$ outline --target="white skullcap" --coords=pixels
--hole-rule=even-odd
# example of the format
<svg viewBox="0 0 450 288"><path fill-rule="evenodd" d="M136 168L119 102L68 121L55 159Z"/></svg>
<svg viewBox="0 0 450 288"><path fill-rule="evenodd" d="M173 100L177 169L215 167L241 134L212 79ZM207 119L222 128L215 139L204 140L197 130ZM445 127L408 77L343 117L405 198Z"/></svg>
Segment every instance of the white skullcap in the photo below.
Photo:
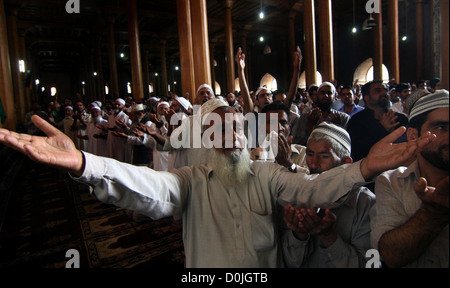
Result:
<svg viewBox="0 0 450 288"><path fill-rule="evenodd" d="M126 103L125 100L121 98L118 98L114 101L119 101L123 107Z"/></svg>
<svg viewBox="0 0 450 288"><path fill-rule="evenodd" d="M260 92L264 90L266 90L270 91L268 88L264 87L259 87L256 92L255 95L256 99L257 98Z"/></svg>
<svg viewBox="0 0 450 288"><path fill-rule="evenodd" d="M336 87L330 82L324 82L319 86L318 91L319 92L323 87L327 86L331 87L331 90L334 96L336 93Z"/></svg>
<svg viewBox="0 0 450 288"><path fill-rule="evenodd" d="M132 109L133 112L141 112L145 111L145 107L146 108L143 104L136 104Z"/></svg>
<svg viewBox="0 0 450 288"><path fill-rule="evenodd" d="M214 97L215 97L214 91L213 91L212 87L208 84L205 83L205 84L200 85L197 90L196 95L198 95L201 89L206 88L210 89L211 92Z"/></svg>
<svg viewBox="0 0 450 288"><path fill-rule="evenodd" d="M73 107L71 106L66 106L65 109L69 109L73 111Z"/></svg>
<svg viewBox="0 0 450 288"><path fill-rule="evenodd" d="M101 108L99 106L95 105L92 105L94 106L90 109L92 110L96 110L101 111Z"/></svg>
<svg viewBox="0 0 450 288"><path fill-rule="evenodd" d="M343 128L334 124L326 122L323 122L314 128L314 129L311 133L311 134L309 138L310 140L312 136L314 133L320 133L328 136L334 139L350 152L351 152L351 140L350 136L347 131Z"/></svg>
<svg viewBox="0 0 450 288"><path fill-rule="evenodd" d="M192 106L190 102L185 98L184 97L180 97L176 96L175 99L176 100L180 103L186 111L190 110L188 109L193 107Z"/></svg>
<svg viewBox="0 0 450 288"><path fill-rule="evenodd" d="M98 107L102 107L102 102L98 101L94 101L93 103L95 103Z"/></svg>
<svg viewBox="0 0 450 288"><path fill-rule="evenodd" d="M164 101L163 101L159 103L158 102L157 108L159 108L159 106L164 105L166 105L170 107L170 104L168 102Z"/></svg>
<svg viewBox="0 0 450 288"><path fill-rule="evenodd" d="M417 100L411 109L409 116L409 121L422 114L436 109L443 108L449 108L449 91L442 89L444 90L438 90L434 93L424 96Z"/></svg>

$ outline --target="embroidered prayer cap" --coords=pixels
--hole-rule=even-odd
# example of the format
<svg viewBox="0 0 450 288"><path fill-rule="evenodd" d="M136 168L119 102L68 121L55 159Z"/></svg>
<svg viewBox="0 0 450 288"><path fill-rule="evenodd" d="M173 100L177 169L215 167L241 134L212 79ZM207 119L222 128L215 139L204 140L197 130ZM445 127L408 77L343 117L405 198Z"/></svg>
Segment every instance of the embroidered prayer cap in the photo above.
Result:
<svg viewBox="0 0 450 288"><path fill-rule="evenodd" d="M444 90L437 90L436 92L422 97L418 100L416 102L411 109L409 117L409 121L422 114L436 109L443 108L449 108L449 91L442 89Z"/></svg>
<svg viewBox="0 0 450 288"><path fill-rule="evenodd" d="M351 140L350 136L347 131L343 128L334 124L326 122L322 122L315 128L314 129L311 134L310 137L315 133L320 133L328 136L332 138L342 145L342 146L350 152L351 152Z"/></svg>
<svg viewBox="0 0 450 288"><path fill-rule="evenodd" d="M223 100L216 98L214 98L204 103L201 107L201 114L202 122L205 120L208 115L218 108L223 107L229 107L229 104Z"/></svg>
<svg viewBox="0 0 450 288"><path fill-rule="evenodd" d="M406 98L405 103L407 111L410 113L411 109L417 100L426 95L430 94L430 92L428 90L424 89L418 89L412 93Z"/></svg>

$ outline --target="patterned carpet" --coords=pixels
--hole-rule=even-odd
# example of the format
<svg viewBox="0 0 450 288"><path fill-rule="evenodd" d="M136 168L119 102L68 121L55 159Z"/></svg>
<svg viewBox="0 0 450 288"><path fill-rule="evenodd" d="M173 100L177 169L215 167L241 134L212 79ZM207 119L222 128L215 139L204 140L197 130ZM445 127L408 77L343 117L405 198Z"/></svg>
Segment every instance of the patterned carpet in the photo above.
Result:
<svg viewBox="0 0 450 288"><path fill-rule="evenodd" d="M110 205L103 204L90 194L87 186L78 183L70 179L67 174L47 166L40 165L26 159L13 177L9 186L11 191L0 191L1 195L11 192L0 233L0 267L27 267L64 268L70 256L66 257L66 252L72 248L80 253L80 268L87 268L167 267L178 268L184 267L184 253L182 241L182 224L170 218L155 221L149 220L144 223L137 223L129 217L126 210Z"/></svg>

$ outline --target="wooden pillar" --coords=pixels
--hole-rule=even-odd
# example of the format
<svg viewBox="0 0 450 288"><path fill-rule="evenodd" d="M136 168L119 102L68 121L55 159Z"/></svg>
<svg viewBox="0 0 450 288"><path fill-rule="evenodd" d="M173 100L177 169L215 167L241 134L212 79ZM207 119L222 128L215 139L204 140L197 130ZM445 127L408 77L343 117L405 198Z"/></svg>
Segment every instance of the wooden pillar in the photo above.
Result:
<svg viewBox="0 0 450 288"><path fill-rule="evenodd" d="M226 51L226 60L227 82L227 91L234 92L235 88L234 81L235 77L234 56L233 36L232 19L232 12L233 0L225 0L223 5L225 10L225 29Z"/></svg>
<svg viewBox="0 0 450 288"><path fill-rule="evenodd" d="M331 0L319 0L319 9L320 49L320 56L321 62L320 69L323 77L323 81L327 81L332 82L335 80L334 71L334 49L333 32L332 9L332 5Z"/></svg>
<svg viewBox="0 0 450 288"><path fill-rule="evenodd" d="M26 107L26 104L24 90L24 72L20 72L19 67L19 60L25 61L25 56L21 57L19 50L19 41L17 25L17 20L18 6L7 6L7 19L9 43L9 48L11 60L11 67L13 84L14 94L15 101L17 110L16 111L18 119L23 119L29 107Z"/></svg>
<svg viewBox="0 0 450 288"><path fill-rule="evenodd" d="M315 23L315 13L314 0L304 0L304 10L305 42L305 58L306 74L306 87L312 84L317 84L317 71L316 48Z"/></svg>
<svg viewBox="0 0 450 288"><path fill-rule="evenodd" d="M215 94L218 95L216 89L215 84L216 80L215 75L215 68L216 68L214 63L215 59L214 54L215 47L215 43L214 42L210 44L210 55L211 55L210 59L211 63L210 62L211 72L211 80L212 84L211 87L212 87ZM223 96L223 91L222 94Z"/></svg>
<svg viewBox="0 0 450 288"><path fill-rule="evenodd" d="M29 70L33 71L33 67L30 55L27 52L25 41L25 36L26 30L24 29L19 29L18 32L18 42L19 46L18 49L20 57L20 58L25 60L26 65L26 69ZM31 108L31 103L32 93L31 86L25 87L24 85L24 106L26 110L27 113L29 108L30 106ZM21 77L24 84L26 83L26 79L27 75L23 73L22 73Z"/></svg>
<svg viewBox="0 0 450 288"><path fill-rule="evenodd" d="M168 94L168 79L167 68L166 49L166 40L161 40L160 44L161 62L161 96L165 98Z"/></svg>
<svg viewBox="0 0 450 288"><path fill-rule="evenodd" d="M179 36L180 58L181 79L182 85L182 94L188 92L190 96L190 100L192 104L194 102L196 89L195 86L195 81L194 58L193 52L192 33L191 15L190 8L190 0L177 0L178 35Z"/></svg>
<svg viewBox="0 0 450 288"><path fill-rule="evenodd" d="M440 77L441 81L441 88L444 89L449 90L449 77L450 79L449 70L449 48L450 50L449 43L449 1L441 0L440 4L441 6L441 73Z"/></svg>
<svg viewBox="0 0 450 288"><path fill-rule="evenodd" d="M4 1L0 0L0 68L0 97L1 101L6 113L6 119L4 123L0 123L0 127L11 130L16 130L16 117L14 104L15 102L13 89L11 68L7 34L6 17L4 6Z"/></svg>
<svg viewBox="0 0 450 288"><path fill-rule="evenodd" d="M423 27L424 23L423 18L424 13L423 12L423 0L417 0L415 1L416 7L416 47L417 55L415 60L416 62L416 80L420 80L423 78L424 64L424 42Z"/></svg>
<svg viewBox="0 0 450 288"><path fill-rule="evenodd" d="M114 26L114 18L111 16L107 17L108 25L108 40L109 56L110 78L109 89L111 97L113 100L119 97L119 91L118 77L116 55L115 43Z"/></svg>
<svg viewBox="0 0 450 288"><path fill-rule="evenodd" d="M383 64L383 38L382 7L382 0L379 1L380 8L379 9L380 13L373 13L373 18L375 19L376 27L373 28L374 48L373 67L374 65L374 80L383 80L382 70Z"/></svg>
<svg viewBox="0 0 450 288"><path fill-rule="evenodd" d="M144 83L143 87L144 91L144 95L147 95L149 92L150 79L149 62L149 52L147 49L144 54L143 65L143 75ZM148 98L146 97L144 96L144 98Z"/></svg>
<svg viewBox="0 0 450 288"><path fill-rule="evenodd" d="M96 70L97 74L96 78L97 88L97 98L99 98L95 100L99 100L104 103L105 103L105 86L103 74L102 53L102 49L101 44L102 46L102 40L100 35L97 35L96 38L95 48L96 62Z"/></svg>
<svg viewBox="0 0 450 288"><path fill-rule="evenodd" d="M128 27L130 47L132 76L132 82L133 96L135 100L139 100L144 98L143 89L143 81L141 60L140 43L138 23L137 6L137 0L127 0L127 5Z"/></svg>
<svg viewBox="0 0 450 288"><path fill-rule="evenodd" d="M288 27L289 31L288 40L288 46L287 50L288 56L288 63L289 75L293 74L292 73L293 53L296 49L295 36L295 19L297 15L296 11L291 10L290 12L289 10Z"/></svg>
<svg viewBox="0 0 450 288"><path fill-rule="evenodd" d="M205 83L211 85L210 61L209 48L208 26L207 19L207 9L206 0L191 0L190 2L192 30L192 35L193 51L196 51L193 54L194 58L195 76L195 88Z"/></svg>
<svg viewBox="0 0 450 288"><path fill-rule="evenodd" d="M399 15L399 5L398 0L389 0L388 14L389 24L388 22L389 28L389 44L390 50L389 48L390 59L389 63L390 69L390 79L394 78L397 83L401 83L400 76L399 51L399 21L398 23Z"/></svg>

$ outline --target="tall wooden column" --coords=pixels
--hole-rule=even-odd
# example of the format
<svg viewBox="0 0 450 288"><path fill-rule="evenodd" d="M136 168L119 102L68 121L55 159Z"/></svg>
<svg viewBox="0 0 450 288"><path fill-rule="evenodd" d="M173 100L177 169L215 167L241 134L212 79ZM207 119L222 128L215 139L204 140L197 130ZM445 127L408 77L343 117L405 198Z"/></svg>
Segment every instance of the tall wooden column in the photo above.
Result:
<svg viewBox="0 0 450 288"><path fill-rule="evenodd" d="M196 89L195 84L194 58L193 53L192 35L191 28L192 30L191 19L190 4L189 0L177 0L178 33L179 37L180 57L181 80L182 84L182 94L188 92L190 96L189 100L193 103L195 96Z"/></svg>
<svg viewBox="0 0 450 288"><path fill-rule="evenodd" d="M17 25L17 19L18 7L14 6L8 7L7 5L7 23L8 27L9 47L11 61L12 81L13 79L14 95L16 100L17 112L16 110L18 119L23 119L29 107L26 107L25 95L24 88L24 78L22 74L19 69L19 60L25 60L25 58L20 56L19 45L19 41Z"/></svg>
<svg viewBox="0 0 450 288"><path fill-rule="evenodd" d="M137 7L136 0L127 0L127 5L128 27L130 46L131 61L132 77L132 82L133 96L136 101L138 101L144 98L143 87L143 81L141 60L140 43L138 23Z"/></svg>
<svg viewBox="0 0 450 288"><path fill-rule="evenodd" d="M15 104L14 94L13 90L11 68L7 34L6 17L4 6L4 1L0 0L0 68L0 97L1 101L6 113L6 119L4 123L0 123L0 127L2 127L11 130L16 130L16 117L14 104Z"/></svg>
<svg viewBox="0 0 450 288"><path fill-rule="evenodd" d="M216 69L214 62L215 61L214 57L215 51L215 47L216 41L212 41L212 42L210 45L210 52L211 58L210 56L211 77L212 87L215 94L218 95L215 85L216 80L215 75L215 67Z"/></svg>
<svg viewBox="0 0 450 288"><path fill-rule="evenodd" d="M96 64L95 62L96 68L97 76L97 95L98 99L96 100L99 100L104 103L105 103L105 93L103 72L102 55L102 40L100 35L97 35L95 40L96 40L95 46Z"/></svg>
<svg viewBox="0 0 450 288"><path fill-rule="evenodd" d="M289 75L293 74L292 73L293 53L296 49L295 36L295 19L297 15L296 11L291 10L290 12L289 10L288 27L289 32L288 39L288 50L287 48L288 57L289 61L288 62Z"/></svg>
<svg viewBox="0 0 450 288"><path fill-rule="evenodd" d="M111 16L107 17L108 25L108 40L109 56L110 78L109 89L111 97L114 100L119 97L119 90L118 77L116 55L115 43L114 24L114 18Z"/></svg>
<svg viewBox="0 0 450 288"><path fill-rule="evenodd" d="M320 69L323 77L323 81L327 81L331 82L335 80L334 69L334 49L333 32L332 9L332 5L331 0L319 0L319 4L320 42L320 53L321 65Z"/></svg>
<svg viewBox="0 0 450 288"><path fill-rule="evenodd" d="M375 20L376 25L377 26L373 28L374 50L373 64L374 68L374 80L383 80L382 70L383 64L383 38L382 7L382 0L379 0L380 9L380 13L372 13Z"/></svg>
<svg viewBox="0 0 450 288"><path fill-rule="evenodd" d="M306 87L312 84L317 84L317 69L316 50L315 17L315 13L314 0L304 0L304 9L305 43L305 54L306 78Z"/></svg>
<svg viewBox="0 0 450 288"><path fill-rule="evenodd" d="M144 83L143 87L144 91L144 95L146 95L149 93L150 80L149 61L149 52L147 49L144 54L143 65L143 75ZM145 96L143 97L146 98Z"/></svg>
<svg viewBox="0 0 450 288"><path fill-rule="evenodd" d="M416 7L416 47L417 55L415 60L416 62L416 80L420 80L423 78L424 62L424 42L423 27L424 23L423 18L424 13L423 12L423 0L417 0L415 1Z"/></svg>
<svg viewBox="0 0 450 288"><path fill-rule="evenodd" d="M233 37L232 18L232 8L234 1L232 0L224 0L223 4L225 11L225 29L226 51L226 55L227 87L227 91L233 92L235 90L234 83L235 76L234 57Z"/></svg>
<svg viewBox="0 0 450 288"><path fill-rule="evenodd" d="M168 95L168 81L167 68L166 49L166 40L161 40L160 44L161 62L161 96L165 96L164 97Z"/></svg>
<svg viewBox="0 0 450 288"><path fill-rule="evenodd" d="M207 9L206 0L190 0L192 37L195 74L195 86L197 87L205 83L211 85L211 74L209 64L210 66L209 41L208 32L207 13Z"/></svg>
<svg viewBox="0 0 450 288"><path fill-rule="evenodd" d="M444 89L449 90L449 77L450 79L449 70L449 13L449 1L441 0L440 4L441 6L441 78L440 76L441 82L441 88Z"/></svg>
<svg viewBox="0 0 450 288"><path fill-rule="evenodd" d="M399 51L399 21L398 23L399 15L399 5L398 0L388 0L389 2L388 14L389 24L388 22L389 28L389 44L390 50L389 48L390 59L389 63L390 69L390 78L394 78L397 84L401 82L400 77Z"/></svg>

